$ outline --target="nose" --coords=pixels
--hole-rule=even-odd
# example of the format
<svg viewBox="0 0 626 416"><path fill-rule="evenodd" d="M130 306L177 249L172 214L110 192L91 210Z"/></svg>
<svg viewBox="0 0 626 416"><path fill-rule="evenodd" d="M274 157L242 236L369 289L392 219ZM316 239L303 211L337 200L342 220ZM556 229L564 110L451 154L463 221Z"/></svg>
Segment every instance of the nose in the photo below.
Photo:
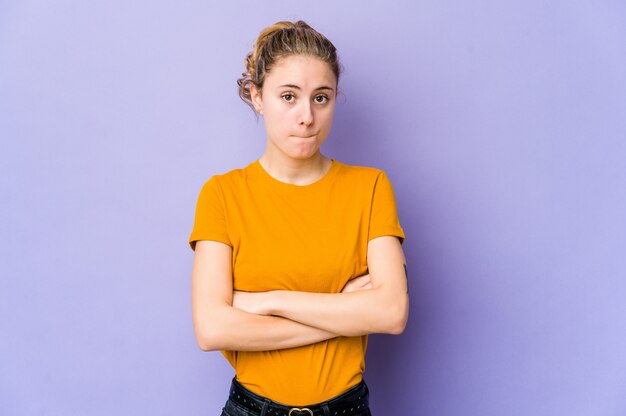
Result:
<svg viewBox="0 0 626 416"><path fill-rule="evenodd" d="M306 101L304 102L303 102L300 110L299 119L299 124L304 125L308 125L312 124L313 120L313 113L311 105L311 103L307 101Z"/></svg>

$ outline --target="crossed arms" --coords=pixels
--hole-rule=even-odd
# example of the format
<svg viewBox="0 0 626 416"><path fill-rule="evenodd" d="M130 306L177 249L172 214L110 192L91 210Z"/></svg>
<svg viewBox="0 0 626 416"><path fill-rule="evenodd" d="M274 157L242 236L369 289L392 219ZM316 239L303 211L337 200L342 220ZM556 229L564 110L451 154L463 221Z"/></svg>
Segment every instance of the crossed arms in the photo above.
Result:
<svg viewBox="0 0 626 416"><path fill-rule="evenodd" d="M206 240L196 241L192 278L192 317L197 343L202 350L266 351L307 345L339 336L356 336L374 333L400 334L404 330L408 316L409 303L406 274L406 261L398 238L393 236L383 236L369 240L367 257L369 274L353 279L346 284L341 293L317 293L279 290L264 292L234 292L232 284L232 247L220 242Z"/></svg>

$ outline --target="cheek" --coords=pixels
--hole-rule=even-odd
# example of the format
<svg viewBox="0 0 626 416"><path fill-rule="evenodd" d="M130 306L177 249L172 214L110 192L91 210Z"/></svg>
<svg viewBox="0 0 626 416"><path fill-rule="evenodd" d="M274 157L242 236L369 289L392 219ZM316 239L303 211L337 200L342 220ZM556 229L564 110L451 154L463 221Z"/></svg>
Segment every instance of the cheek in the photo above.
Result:
<svg viewBox="0 0 626 416"><path fill-rule="evenodd" d="M290 126L290 122L293 118L293 116L288 109L282 108L272 108L267 121L271 122L276 129L284 129Z"/></svg>
<svg viewBox="0 0 626 416"><path fill-rule="evenodd" d="M333 117L334 114L332 110L330 111L324 112L324 113L320 115L320 120L325 127L325 128L329 128L332 123Z"/></svg>
<svg viewBox="0 0 626 416"><path fill-rule="evenodd" d="M288 117L282 112L268 111L264 116L264 121L267 133L273 136L278 137L283 136L289 129Z"/></svg>
<svg viewBox="0 0 626 416"><path fill-rule="evenodd" d="M280 131L285 129L285 118L284 114L272 112L265 117L265 122L267 127L273 131Z"/></svg>

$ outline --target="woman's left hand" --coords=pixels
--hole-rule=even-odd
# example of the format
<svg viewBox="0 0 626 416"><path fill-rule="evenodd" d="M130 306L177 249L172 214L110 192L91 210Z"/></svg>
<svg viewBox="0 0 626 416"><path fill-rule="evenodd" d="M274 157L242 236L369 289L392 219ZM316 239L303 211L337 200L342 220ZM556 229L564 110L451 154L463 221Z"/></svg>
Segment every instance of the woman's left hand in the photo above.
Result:
<svg viewBox="0 0 626 416"><path fill-rule="evenodd" d="M269 296L269 292L254 292L236 291L233 291L233 301L232 306L244 311L247 312L259 315L271 315L268 302Z"/></svg>

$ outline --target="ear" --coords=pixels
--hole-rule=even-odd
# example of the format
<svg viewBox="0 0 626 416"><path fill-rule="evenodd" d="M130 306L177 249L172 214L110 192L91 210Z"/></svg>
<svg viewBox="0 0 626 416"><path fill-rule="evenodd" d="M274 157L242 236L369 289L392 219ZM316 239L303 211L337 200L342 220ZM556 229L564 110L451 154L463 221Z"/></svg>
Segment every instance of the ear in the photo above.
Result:
<svg viewBox="0 0 626 416"><path fill-rule="evenodd" d="M256 111L260 114L262 114L262 110L263 106L262 101L262 91L260 91L254 84L250 84L250 91L251 99Z"/></svg>

